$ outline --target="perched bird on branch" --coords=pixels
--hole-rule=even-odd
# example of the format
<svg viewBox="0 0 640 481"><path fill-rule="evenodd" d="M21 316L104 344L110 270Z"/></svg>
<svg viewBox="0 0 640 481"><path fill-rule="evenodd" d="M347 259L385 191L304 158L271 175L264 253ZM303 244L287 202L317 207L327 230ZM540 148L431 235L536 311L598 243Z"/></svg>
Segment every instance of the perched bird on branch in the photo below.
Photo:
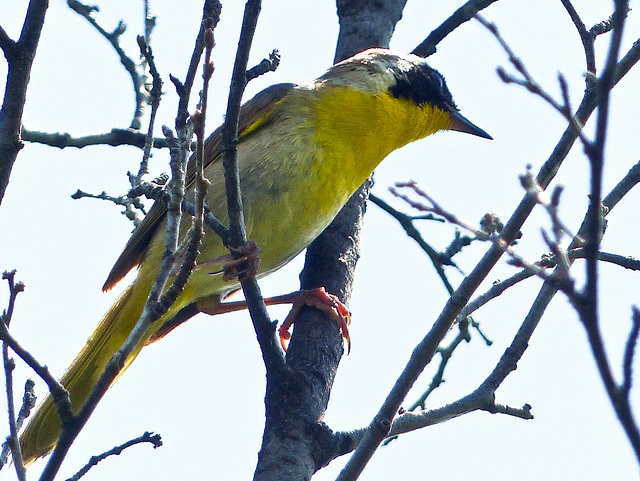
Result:
<svg viewBox="0 0 640 481"><path fill-rule="evenodd" d="M398 148L439 131L454 130L490 139L490 135L460 115L442 76L421 58L381 49L370 49L335 65L319 78L305 85L281 84L269 87L243 106L240 117L238 150L240 178L247 234L261 249L260 278L283 266L309 245L329 224L350 197L387 155ZM61 382L69 391L74 414L79 411L110 359L127 338L139 319L159 268L164 249L166 205L157 201L144 221L138 226L109 275L103 289L109 290L133 268L139 267L138 276L106 314L85 346L62 377ZM203 239L196 266L178 300L148 331L126 362L126 368L145 345L167 334L173 327L197 312L215 313L226 312L224 298L239 289L239 279L212 273L211 262L223 258L229 251L217 235L208 231ZM61 422L52 399L48 396L33 416L20 439L24 460L28 463L52 451L61 432ZM218 128L205 143L205 174L211 184L206 197L208 208L223 222L228 221L221 151L221 132ZM337 311L343 337L347 335L345 311ZM340 307L332 296L316 293L332 308ZM188 176L188 197L193 198L193 175ZM183 236L191 222L187 217L181 226Z"/></svg>

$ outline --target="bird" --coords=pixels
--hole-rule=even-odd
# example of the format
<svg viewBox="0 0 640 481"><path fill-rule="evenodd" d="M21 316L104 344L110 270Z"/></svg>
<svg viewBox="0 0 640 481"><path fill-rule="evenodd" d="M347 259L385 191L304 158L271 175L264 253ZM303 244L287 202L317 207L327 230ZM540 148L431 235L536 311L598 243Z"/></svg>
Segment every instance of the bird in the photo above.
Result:
<svg viewBox="0 0 640 481"><path fill-rule="evenodd" d="M315 81L298 85L287 83L270 86L244 104L240 114L238 144L239 171L247 235L261 248L259 277L266 276L286 264L309 245L331 222L350 197L389 153L412 142L440 131L457 131L489 139L490 135L460 114L442 75L419 56L376 48L364 51L334 65ZM137 277L109 310L61 379L70 396L74 415L79 411L112 355L120 348L138 320L159 268L164 248L166 205L157 201L132 235L108 276L102 289L111 290L131 269L138 268ZM145 344L167 333L181 311L192 305L208 313L239 288L239 279L212 273L208 263L229 253L218 236L208 231L203 238L196 266L180 296L168 312L152 325L124 365L129 366ZM61 431L61 421L49 394L38 408L20 437L23 459L28 464L47 454L54 448ZM220 127L206 140L204 149L205 175L210 183L206 197L208 207L223 223L228 221L221 153L221 131ZM186 196L194 199L192 175ZM186 218L180 228L183 235L191 222Z"/></svg>

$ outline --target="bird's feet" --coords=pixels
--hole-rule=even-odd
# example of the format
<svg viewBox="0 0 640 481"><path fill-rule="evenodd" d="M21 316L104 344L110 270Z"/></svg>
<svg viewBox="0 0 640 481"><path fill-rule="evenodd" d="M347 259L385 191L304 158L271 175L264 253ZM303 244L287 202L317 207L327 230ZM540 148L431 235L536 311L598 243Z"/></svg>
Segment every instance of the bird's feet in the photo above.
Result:
<svg viewBox="0 0 640 481"><path fill-rule="evenodd" d="M288 342L291 337L289 330L294 323L301 308L305 306L316 307L327 314L338 323L341 334L347 345L348 354L351 346L348 326L351 321L350 314L346 306L334 295L327 293L324 288L315 288L317 289L302 290L287 294L263 299L266 305L292 304L292 308L278 332L282 348L286 351ZM199 300L180 311L176 317L177 321L172 320L167 322L161 329L162 333L155 336L154 341L163 336L172 329L197 313L205 313L211 315L233 312L247 308L246 301L222 302L218 296L212 296Z"/></svg>
<svg viewBox="0 0 640 481"><path fill-rule="evenodd" d="M215 266L217 268L209 272L210 276L222 273L223 281L229 281L236 279L241 280L249 276L254 276L258 274L261 260L259 256L261 249L255 240L249 240L246 244L238 248L230 248L233 254L228 254L217 258L204 261L198 263L195 268L199 270L202 269L210 269Z"/></svg>
<svg viewBox="0 0 640 481"><path fill-rule="evenodd" d="M308 290L302 290L282 296L278 296L273 298L265 299L266 305L279 304L284 302L292 304L292 308L278 332L282 347L286 352L288 340L292 337L288 330L294 323L297 316L301 308L305 306L310 306L315 307L326 313L337 322L342 336L346 340L348 353L351 347L348 326L351 321L350 314L346 306L339 300L337 296L327 293L323 287Z"/></svg>

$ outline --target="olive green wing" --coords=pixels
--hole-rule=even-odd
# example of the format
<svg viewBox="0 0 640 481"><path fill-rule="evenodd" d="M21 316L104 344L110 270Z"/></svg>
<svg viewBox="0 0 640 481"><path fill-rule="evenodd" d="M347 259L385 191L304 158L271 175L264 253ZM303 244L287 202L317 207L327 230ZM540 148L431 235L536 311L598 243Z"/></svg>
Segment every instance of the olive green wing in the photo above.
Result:
<svg viewBox="0 0 640 481"><path fill-rule="evenodd" d="M131 270L142 262L147 248L166 214L166 205L162 202L155 202L147 215L135 230L112 269L103 287L104 291L110 290ZM262 128L262 119L269 114L275 104L284 97L294 88L296 84L285 83L274 85L262 91L242 106L239 119L239 134L241 135L249 129L250 133ZM222 127L218 127L205 141L204 148L205 169L212 163L219 161L222 147ZM188 187L194 182L195 176L194 156L189 159L186 176L186 186Z"/></svg>

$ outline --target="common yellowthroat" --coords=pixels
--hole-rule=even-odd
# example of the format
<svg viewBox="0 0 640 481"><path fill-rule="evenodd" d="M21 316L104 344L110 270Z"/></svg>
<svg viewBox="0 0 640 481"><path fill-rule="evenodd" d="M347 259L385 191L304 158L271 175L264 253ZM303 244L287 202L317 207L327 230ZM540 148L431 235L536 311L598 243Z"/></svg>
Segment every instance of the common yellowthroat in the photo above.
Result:
<svg viewBox="0 0 640 481"><path fill-rule="evenodd" d="M295 257L325 229L353 193L389 153L409 143L441 130L454 130L490 139L489 135L459 113L442 76L421 58L381 49L370 49L335 65L319 78L305 85L280 84L269 87L244 105L240 115L239 167L247 233L262 248L260 277L271 273ZM62 377L61 382L69 391L75 414L79 411L110 358L120 348L139 318L159 267L164 247L165 205L157 202L132 236L108 277L103 289L110 289L134 267L139 266L138 276L107 313L85 346ZM200 302L217 304L240 286L237 280L223 280L222 275L211 275L209 270L196 267L184 290L173 307L149 329L146 336L127 361L127 367L151 337L185 307ZM21 436L24 461L28 463L50 452L61 432L61 423L52 399L47 395ZM205 146L205 173L211 183L206 200L211 211L223 222L227 222L227 214L221 151L221 137L219 128L207 140ZM198 263L222 257L228 252L217 235L209 233L204 236ZM183 226L184 233L190 222L187 218Z"/></svg>

